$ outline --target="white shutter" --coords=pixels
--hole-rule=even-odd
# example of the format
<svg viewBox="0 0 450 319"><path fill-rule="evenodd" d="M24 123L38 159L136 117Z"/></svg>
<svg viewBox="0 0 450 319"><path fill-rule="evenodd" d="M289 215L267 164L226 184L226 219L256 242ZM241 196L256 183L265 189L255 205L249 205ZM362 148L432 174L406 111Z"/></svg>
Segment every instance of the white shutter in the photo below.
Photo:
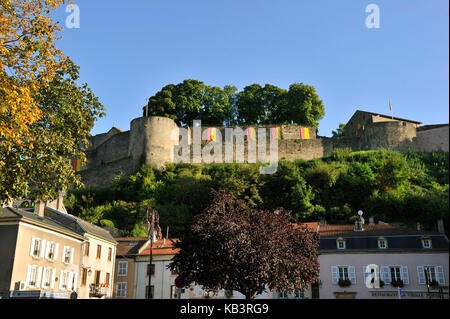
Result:
<svg viewBox="0 0 450 319"><path fill-rule="evenodd" d="M58 257L59 245L60 244L56 243L54 256L53 259L54 260L56 261Z"/></svg>
<svg viewBox="0 0 450 319"><path fill-rule="evenodd" d="M59 290L62 290L63 288L63 275L64 271L61 270L60 272L59 283Z"/></svg>
<svg viewBox="0 0 450 319"><path fill-rule="evenodd" d="M40 246L40 248L39 257L42 258L45 256L46 245L47 241L46 240L42 240Z"/></svg>
<svg viewBox="0 0 450 319"><path fill-rule="evenodd" d="M419 284L425 285L426 283L426 279L425 275L424 268L423 266L418 266L417 268L418 276L418 280Z"/></svg>
<svg viewBox="0 0 450 319"><path fill-rule="evenodd" d="M28 287L30 286L30 281L31 277L32 267L31 265L28 265L27 270L26 282L25 286Z"/></svg>
<svg viewBox="0 0 450 319"><path fill-rule="evenodd" d="M77 278L78 280L78 275L75 271L73 274L73 286L72 290L74 290L75 291L78 287Z"/></svg>
<svg viewBox="0 0 450 319"><path fill-rule="evenodd" d="M406 266L401 266L400 271L401 280L403 281L404 285L409 285L409 280L408 267Z"/></svg>
<svg viewBox="0 0 450 319"><path fill-rule="evenodd" d="M34 249L36 238L33 237L31 242L30 255L31 256L33 256Z"/></svg>
<svg viewBox="0 0 450 319"><path fill-rule="evenodd" d="M381 266L380 271L380 276L382 281L386 284L387 284L391 283L390 268L387 266Z"/></svg>
<svg viewBox="0 0 450 319"><path fill-rule="evenodd" d="M337 284L339 280L339 271L337 266L333 266L331 267L332 273L332 282L333 284Z"/></svg>
<svg viewBox="0 0 450 319"><path fill-rule="evenodd" d="M68 275L68 283L67 287L68 287L67 289L71 291L73 290L73 277L74 273L72 272L71 271Z"/></svg>
<svg viewBox="0 0 450 319"><path fill-rule="evenodd" d="M43 268L41 265L38 269L37 273L36 288L39 288L41 283L42 273Z"/></svg>
<svg viewBox="0 0 450 319"><path fill-rule="evenodd" d="M49 241L48 240L47 245L45 251L45 258L48 258L51 246L51 242Z"/></svg>
<svg viewBox="0 0 450 319"><path fill-rule="evenodd" d="M349 274L349 278L350 280L353 285L356 285L356 274L355 267L353 266L349 266L348 268Z"/></svg>
<svg viewBox="0 0 450 319"><path fill-rule="evenodd" d="M71 248L70 259L70 264L73 264L74 254L74 248Z"/></svg>
<svg viewBox="0 0 450 319"><path fill-rule="evenodd" d="M440 286L441 285L445 285L445 280L444 271L442 266L438 266L435 268L437 280Z"/></svg>
<svg viewBox="0 0 450 319"><path fill-rule="evenodd" d="M51 287L53 290L55 283L55 277L56 269L54 269L52 270L51 279Z"/></svg>
<svg viewBox="0 0 450 319"><path fill-rule="evenodd" d="M62 254L61 259L62 262L64 262L66 247L68 246L63 246Z"/></svg>

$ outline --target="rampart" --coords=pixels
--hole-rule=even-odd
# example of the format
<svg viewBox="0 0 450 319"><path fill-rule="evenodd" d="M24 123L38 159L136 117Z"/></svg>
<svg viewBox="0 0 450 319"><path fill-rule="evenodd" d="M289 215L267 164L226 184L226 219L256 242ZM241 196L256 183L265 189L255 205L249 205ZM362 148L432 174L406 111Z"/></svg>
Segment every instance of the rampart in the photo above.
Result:
<svg viewBox="0 0 450 319"><path fill-rule="evenodd" d="M277 139L277 159L292 161L298 159L308 160L325 156L339 148L350 148L355 151L360 150L376 150L381 148L404 152L410 149L422 151L444 150L448 152L448 124L426 129L417 128L417 125L403 121L393 121L368 123L354 135L337 138L330 138L317 136L316 128L293 125L272 125L249 128L228 128L233 130L234 136L226 133L227 128L201 126L201 133L202 139L194 136L195 127L181 128L177 126L173 120L161 117L143 117L132 120L129 131L123 131L113 127L109 132L91 137L91 147L86 150L87 160L87 166L82 168L80 173L86 186L104 187L110 184L113 178L120 174L128 176L137 172L143 164L150 164L162 169L166 163L171 162L181 154L180 143L186 133L189 156L187 162L195 163L205 163L203 158L195 160L194 155L194 145L197 138L203 151L207 147L213 149L212 154L219 150L223 153L217 158L219 162L258 162L263 161L256 151L256 156L252 156L252 143L258 140L261 132L266 134L266 155L270 153L270 140ZM243 154L240 153L238 142L242 142ZM231 159L226 157L226 152L231 150Z"/></svg>

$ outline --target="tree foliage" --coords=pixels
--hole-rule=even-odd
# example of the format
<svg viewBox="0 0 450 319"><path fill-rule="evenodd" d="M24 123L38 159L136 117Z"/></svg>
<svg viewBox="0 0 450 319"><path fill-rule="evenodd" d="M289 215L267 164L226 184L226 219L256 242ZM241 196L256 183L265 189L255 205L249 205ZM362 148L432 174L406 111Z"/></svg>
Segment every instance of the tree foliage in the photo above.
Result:
<svg viewBox="0 0 450 319"><path fill-rule="evenodd" d="M383 150L374 151L352 152L348 149L338 149L326 157L309 161L299 160L293 162L279 161L277 173L270 175L259 175L259 164L216 164L206 165L170 164L163 172L145 165L137 174L127 177L117 177L112 186L106 189L81 189L72 191L66 201L68 209L76 215L97 206L105 206L118 200L156 208L160 211L161 228L165 229L169 226L171 236L182 236L186 230L189 223L209 205L208 196L211 188L226 193L234 200L240 200L244 209L269 210L273 211L282 208L292 211L293 216L300 221L312 221L325 218L331 223L348 223L359 210L363 210L366 216L372 215L378 220L389 222L404 222L414 224L419 221L424 225L435 225L438 218L448 221L448 152L434 152L430 153L412 152L405 154ZM98 216L98 220L107 219L114 221L115 227L122 229L129 229L129 224L123 225L113 215L105 217ZM135 223L142 223L144 219L136 219Z"/></svg>
<svg viewBox="0 0 450 319"><path fill-rule="evenodd" d="M72 185L81 186L81 177L75 173L72 167L72 159L76 159L85 164L86 160L84 149L89 144L88 137L96 119L103 115L104 108L86 84L81 86L77 84L79 68L68 59L55 74L51 82L33 93L33 100L39 101L38 105L40 116L28 128L29 139L27 144L22 147L0 152L0 160L8 164L0 168L0 201L9 197L16 198L26 197L31 198L50 199L55 198L59 191L69 189Z"/></svg>
<svg viewBox="0 0 450 319"><path fill-rule="evenodd" d="M224 193L213 191L209 206L200 214L195 217L189 230L181 241L174 244L180 250L169 267L176 270L186 283L195 282L209 289L225 289L238 291L245 295L247 299L252 299L255 294L261 294L266 288L292 292L296 289L305 290L313 283L318 280L319 268L317 252L318 244L318 234L303 227L299 228L294 227L290 213L282 209L275 211L263 211L247 208Z"/></svg>
<svg viewBox="0 0 450 319"><path fill-rule="evenodd" d="M223 88L209 86L200 81L194 80L185 80L177 85L169 84L149 99L148 110L144 109L144 116L147 111L149 115L168 117L183 125L192 125L193 120L199 120L208 125L235 125L277 124L292 123L318 127L318 121L324 117L324 107L315 90L312 86L301 83L295 83L290 86L289 90L285 90L273 85L267 84L263 87L257 83L245 87L242 91L237 93L236 87L228 85Z"/></svg>

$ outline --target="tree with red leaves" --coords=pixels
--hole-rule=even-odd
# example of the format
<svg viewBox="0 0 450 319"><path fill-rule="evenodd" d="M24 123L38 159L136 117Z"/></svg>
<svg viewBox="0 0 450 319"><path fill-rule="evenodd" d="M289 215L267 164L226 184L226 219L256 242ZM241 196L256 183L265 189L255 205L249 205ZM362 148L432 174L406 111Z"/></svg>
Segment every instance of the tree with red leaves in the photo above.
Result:
<svg viewBox="0 0 450 319"><path fill-rule="evenodd" d="M319 235L303 226L295 224L289 211L282 209L275 211L260 211L249 208L244 208L241 202L235 201L227 194L212 190L210 205L200 214L195 216L189 230L181 240L174 245L180 250L168 268L176 269L186 285L193 282L208 289L215 290L222 289L238 291L245 295L247 299L253 299L255 295L263 293L266 289L286 291L292 294L296 288L304 291L308 289L310 284L317 282L319 277L319 266L317 252L319 241Z"/></svg>

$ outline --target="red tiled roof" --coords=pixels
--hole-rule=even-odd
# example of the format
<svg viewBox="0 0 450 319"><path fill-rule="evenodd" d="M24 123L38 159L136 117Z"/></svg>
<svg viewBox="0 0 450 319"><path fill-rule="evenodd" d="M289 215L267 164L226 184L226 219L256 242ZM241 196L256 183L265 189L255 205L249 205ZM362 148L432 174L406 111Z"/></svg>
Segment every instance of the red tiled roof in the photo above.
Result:
<svg viewBox="0 0 450 319"><path fill-rule="evenodd" d="M307 227L310 231L317 232L318 230L319 223L317 222L309 222L305 223L295 224L296 228L303 225Z"/></svg>
<svg viewBox="0 0 450 319"><path fill-rule="evenodd" d="M118 243L116 249L116 255L134 255L138 253L139 248L141 248L143 244L147 241L147 237L129 237L127 238L115 238L115 239ZM130 243L137 243L134 245L130 245Z"/></svg>
<svg viewBox="0 0 450 319"><path fill-rule="evenodd" d="M178 253L179 249L175 249L173 246L173 243L179 241L179 239L166 239L164 244L164 239L160 239L153 243L152 248L152 255L174 255ZM147 243L145 248L143 249L139 255L149 255L150 253L150 247L149 243Z"/></svg>
<svg viewBox="0 0 450 319"><path fill-rule="evenodd" d="M319 228L319 233L321 237L351 236L361 236L402 235L407 235L424 234L424 232L416 230L398 226L389 224L367 224L363 225L363 231L354 231L355 225L321 225Z"/></svg>

